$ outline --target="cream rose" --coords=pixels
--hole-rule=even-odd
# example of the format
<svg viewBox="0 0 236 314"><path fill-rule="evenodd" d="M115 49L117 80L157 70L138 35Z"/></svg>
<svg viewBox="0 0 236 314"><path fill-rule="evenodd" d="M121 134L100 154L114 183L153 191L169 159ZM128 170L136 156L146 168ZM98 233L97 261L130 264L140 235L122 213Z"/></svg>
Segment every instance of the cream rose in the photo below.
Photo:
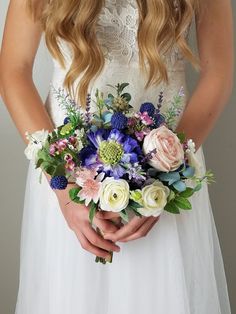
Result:
<svg viewBox="0 0 236 314"><path fill-rule="evenodd" d="M129 202L129 185L125 180L121 179L115 179L108 177L107 177L102 183L100 195L100 208L105 211L108 211L119 212L127 207Z"/></svg>
<svg viewBox="0 0 236 314"><path fill-rule="evenodd" d="M137 209L138 212L142 215L147 217L152 216L158 217L163 211L165 206L167 203L167 199L170 192L169 188L165 186L158 180L155 181L155 182L151 184L144 187L141 191L142 195L142 199L141 203L143 207Z"/></svg>
<svg viewBox="0 0 236 314"><path fill-rule="evenodd" d="M176 170L184 161L184 152L183 147L177 135L170 130L166 126L162 126L158 128L153 130L145 137L143 145L143 150L146 155L156 149L156 152L152 154L152 158L150 159L149 164L156 169L160 171L167 172Z"/></svg>

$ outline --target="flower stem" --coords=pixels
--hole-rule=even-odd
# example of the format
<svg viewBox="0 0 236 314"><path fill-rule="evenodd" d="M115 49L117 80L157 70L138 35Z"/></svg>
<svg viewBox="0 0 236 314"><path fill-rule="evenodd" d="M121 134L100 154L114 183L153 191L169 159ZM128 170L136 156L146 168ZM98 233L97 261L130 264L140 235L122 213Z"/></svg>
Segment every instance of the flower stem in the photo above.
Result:
<svg viewBox="0 0 236 314"><path fill-rule="evenodd" d="M99 262L103 264L106 264L107 262L112 263L113 256L113 252L111 251L109 251L110 255L109 258L104 258L97 256L96 255L95 262L97 263ZM97 233L103 237L103 234L101 230L97 227L96 228Z"/></svg>

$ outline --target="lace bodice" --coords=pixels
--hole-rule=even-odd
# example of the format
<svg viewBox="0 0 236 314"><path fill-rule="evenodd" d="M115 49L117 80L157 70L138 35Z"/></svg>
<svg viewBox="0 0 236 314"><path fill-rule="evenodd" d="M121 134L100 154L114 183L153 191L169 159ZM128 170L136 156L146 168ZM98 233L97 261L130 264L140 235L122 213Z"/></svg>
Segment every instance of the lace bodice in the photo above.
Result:
<svg viewBox="0 0 236 314"><path fill-rule="evenodd" d="M138 8L136 0L105 0L105 4L100 13L98 18L96 35L107 63L112 63L127 64L134 63L138 64L139 59L138 54L137 32L138 26ZM176 45L174 46L171 52L167 55L165 57L166 62L170 71L172 70L183 69L184 65L184 59ZM72 52L64 40L62 40L60 45L68 63L70 63L72 56Z"/></svg>
<svg viewBox="0 0 236 314"><path fill-rule="evenodd" d="M138 47L137 38L138 22L139 18L138 13L138 6L136 0L105 0L105 4L99 15L97 24L96 35L105 57L105 65L101 74L94 80L90 84L89 91L93 99L97 87L105 93L110 91L106 84L115 85L122 82L130 82L129 91L133 96L131 103L134 107L144 101L156 101L160 91L164 91L164 107L168 104L175 94L183 87L186 93L185 74L185 61L177 47L173 47L172 51L168 55L164 56L169 76L169 85L161 84L158 86L152 86L145 90L146 77L140 72L139 65ZM60 39L59 44L66 61L66 69L62 69L57 60L53 59L54 65L54 72L52 80L52 84L56 87L62 87L64 78L72 60L72 52L68 44L64 41ZM61 123L62 117L59 118L59 111L55 109L57 105L50 92L47 101L47 106L49 111L56 123ZM78 77L74 84L78 84L81 77Z"/></svg>

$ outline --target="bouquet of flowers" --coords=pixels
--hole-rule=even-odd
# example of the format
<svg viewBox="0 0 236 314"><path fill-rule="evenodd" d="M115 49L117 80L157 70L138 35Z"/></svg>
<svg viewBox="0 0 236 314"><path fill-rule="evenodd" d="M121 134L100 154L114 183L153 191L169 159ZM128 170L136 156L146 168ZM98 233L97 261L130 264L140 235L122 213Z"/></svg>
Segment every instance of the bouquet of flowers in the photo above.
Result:
<svg viewBox="0 0 236 314"><path fill-rule="evenodd" d="M175 119L180 113L183 89L176 95L165 113L160 113L163 101L163 92L161 92L156 105L147 101L140 105L139 111L135 112L130 104L131 96L128 92L123 91L130 83L120 83L115 86L109 85L114 93L110 93L105 97L102 91L96 90L94 105L96 109L92 110L91 97L88 93L86 106L84 110L65 93L63 89L52 89L59 104L65 111L66 115L63 125L57 127L50 133L46 130L37 131L31 134L26 132L29 143L25 150L25 156L34 162L36 169L40 167L51 176L50 185L52 189L65 189L70 181L76 183L76 187L70 188L69 193L71 201L88 206L89 210L89 218L92 224L96 211L100 210L117 212L125 222L129 222L129 212L141 216L159 216L164 210L170 213L179 214L181 210L188 210L192 208L189 198L196 192L200 190L204 181L208 183L213 182L213 175L211 171L202 173L195 155L195 144L182 133L178 134L173 131ZM104 259L97 257L95 261L105 263Z"/></svg>

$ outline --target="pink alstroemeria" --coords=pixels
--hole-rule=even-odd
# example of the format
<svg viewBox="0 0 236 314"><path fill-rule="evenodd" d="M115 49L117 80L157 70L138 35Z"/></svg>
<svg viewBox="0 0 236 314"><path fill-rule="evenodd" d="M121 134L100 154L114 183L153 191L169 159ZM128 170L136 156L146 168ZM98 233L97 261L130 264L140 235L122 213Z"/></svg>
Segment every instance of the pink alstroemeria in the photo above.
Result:
<svg viewBox="0 0 236 314"><path fill-rule="evenodd" d="M152 125L153 123L153 119L149 116L147 112L142 112L144 113L140 113L140 117L143 124L148 125Z"/></svg>
<svg viewBox="0 0 236 314"><path fill-rule="evenodd" d="M66 163L65 168L68 169L69 171L73 171L75 167L75 162L72 160L70 160Z"/></svg>
<svg viewBox="0 0 236 314"><path fill-rule="evenodd" d="M84 181L82 188L78 194L78 195L80 198L80 200L84 200L85 202L85 204L87 207L92 200L95 203L97 203L99 199L100 192L102 183L100 182L102 181L104 177L104 173L100 173L95 179L88 178L88 179Z"/></svg>
<svg viewBox="0 0 236 314"><path fill-rule="evenodd" d="M71 143L74 147L76 145L77 141L76 137L74 136L70 136L69 139L70 145Z"/></svg>
<svg viewBox="0 0 236 314"><path fill-rule="evenodd" d="M57 141L57 147L59 152L61 152L67 148L68 141L66 140L68 139L59 139L61 140Z"/></svg>
<svg viewBox="0 0 236 314"><path fill-rule="evenodd" d="M57 150L57 147L55 143L53 144L51 144L49 149L50 155L54 156Z"/></svg>

